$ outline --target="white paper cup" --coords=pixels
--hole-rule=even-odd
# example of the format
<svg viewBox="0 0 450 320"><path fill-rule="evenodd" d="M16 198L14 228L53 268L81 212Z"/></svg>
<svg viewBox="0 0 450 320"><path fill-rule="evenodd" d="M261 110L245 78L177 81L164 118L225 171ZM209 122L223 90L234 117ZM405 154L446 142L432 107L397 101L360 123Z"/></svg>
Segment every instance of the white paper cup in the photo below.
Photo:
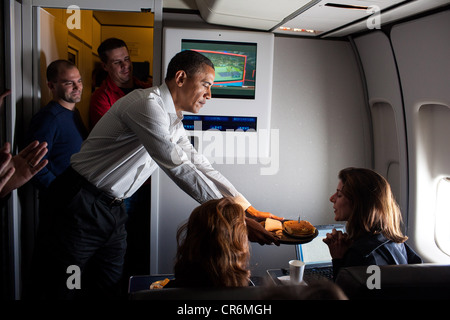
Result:
<svg viewBox="0 0 450 320"><path fill-rule="evenodd" d="M305 263L299 260L291 260L290 262L289 260L290 272L290 279L291 283L296 284L298 284L302 282L305 265Z"/></svg>

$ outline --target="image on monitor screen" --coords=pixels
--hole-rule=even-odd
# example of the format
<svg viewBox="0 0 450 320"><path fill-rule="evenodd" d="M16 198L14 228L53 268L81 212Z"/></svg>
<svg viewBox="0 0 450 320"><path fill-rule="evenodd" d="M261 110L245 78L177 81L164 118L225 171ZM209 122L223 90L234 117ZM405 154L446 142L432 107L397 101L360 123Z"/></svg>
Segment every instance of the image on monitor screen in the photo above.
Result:
<svg viewBox="0 0 450 320"><path fill-rule="evenodd" d="M208 57L213 63L215 67L215 77L214 84L212 88L212 98L219 98L255 99L256 73L256 64L257 44L248 42L211 41L205 40L182 39L182 50L194 50L199 52Z"/></svg>

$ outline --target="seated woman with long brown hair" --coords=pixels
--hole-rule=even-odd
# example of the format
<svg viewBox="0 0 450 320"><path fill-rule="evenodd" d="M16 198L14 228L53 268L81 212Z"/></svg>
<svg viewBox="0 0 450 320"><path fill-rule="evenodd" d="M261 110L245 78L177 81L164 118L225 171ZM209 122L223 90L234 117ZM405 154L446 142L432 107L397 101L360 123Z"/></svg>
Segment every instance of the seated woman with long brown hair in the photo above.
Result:
<svg viewBox="0 0 450 320"><path fill-rule="evenodd" d="M188 222L178 229L177 236L178 248L174 270L175 280L170 281L167 287L233 287L248 286L250 278L249 264L250 254L247 227L245 221L245 213L241 206L237 204L230 198L223 198L206 202L194 209L189 218Z"/></svg>
<svg viewBox="0 0 450 320"><path fill-rule="evenodd" d="M372 170L361 168L348 168L340 171L337 191L330 197L333 207L336 221L346 221L346 233L334 230L323 241L328 245L332 258L335 277L340 267L421 263L422 259L406 244L407 237L402 233L402 217L400 209L391 190L390 186L386 179Z"/></svg>

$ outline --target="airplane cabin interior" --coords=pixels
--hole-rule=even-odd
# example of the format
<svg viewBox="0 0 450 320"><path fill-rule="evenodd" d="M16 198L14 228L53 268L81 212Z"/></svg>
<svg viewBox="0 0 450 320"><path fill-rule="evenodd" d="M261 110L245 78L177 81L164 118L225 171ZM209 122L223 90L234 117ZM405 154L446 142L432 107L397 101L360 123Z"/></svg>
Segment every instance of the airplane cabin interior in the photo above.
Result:
<svg viewBox="0 0 450 320"><path fill-rule="evenodd" d="M216 59L245 61L244 72L238 67L216 68L215 84L223 83L197 115L184 114L185 127L196 149L245 196L254 207L289 220L304 219L317 226L336 224L330 197L336 190L339 170L349 167L370 168L387 179L402 213L403 229L408 244L423 260L423 268L386 268L386 276L381 278L385 296L376 290L365 290L366 269L348 270L342 281L349 298L450 297L450 145L447 140L450 135L450 1L446 0L277 0L131 0L127 1L47 0L4 0L0 8L0 91L12 89L1 110L1 143L11 142L13 155L23 147L24 134L33 115L52 99L46 84L45 68L55 59L68 59L77 66L83 79L83 94L77 108L85 125L89 127L89 110L91 95L101 84L102 64L96 48L110 36L126 41L136 77L155 86L163 83L168 63L177 52L197 46ZM133 236L137 244L135 275L171 275L177 249L176 230L199 204L175 184L162 170L158 169L151 176L147 199L140 204L145 212L134 225ZM21 300L27 280L39 222L39 199L37 190L30 182L12 192L1 212L1 300ZM288 261L299 257L295 245L283 244L279 246L251 243L250 271L254 278L266 278L269 270L289 268ZM159 297L150 292L139 292L134 299L170 299L170 295ZM223 45L223 53L234 45L247 54L216 54ZM411 281L417 281L417 286L407 291ZM239 119L239 124L230 123L228 119ZM203 128L196 126L198 120L203 120Z"/></svg>

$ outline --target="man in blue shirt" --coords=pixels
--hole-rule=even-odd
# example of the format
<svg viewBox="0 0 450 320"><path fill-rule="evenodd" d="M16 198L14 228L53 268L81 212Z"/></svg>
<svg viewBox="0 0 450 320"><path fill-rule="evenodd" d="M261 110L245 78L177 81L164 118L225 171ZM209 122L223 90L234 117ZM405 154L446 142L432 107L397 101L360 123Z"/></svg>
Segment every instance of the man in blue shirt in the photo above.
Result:
<svg viewBox="0 0 450 320"><path fill-rule="evenodd" d="M70 163L70 157L80 150L82 142L87 136L87 131L75 106L81 99L83 87L81 75L75 64L65 60L56 60L49 65L47 69L47 84L53 94L53 99L44 107L37 112L33 117L31 121L27 138L31 141L37 140L41 142L45 140L48 144L48 152L46 156L49 164L37 174L31 181L39 188L41 197L52 181L68 167Z"/></svg>
<svg viewBox="0 0 450 320"><path fill-rule="evenodd" d="M56 199L51 197L48 189L52 182L69 167L71 155L80 151L82 142L87 138L88 132L82 121L79 113L75 106L81 99L83 87L81 75L75 64L66 60L55 60L47 68L47 84L52 93L53 99L33 116L27 134L27 142L37 140L41 142L46 141L48 151L45 158L48 162L47 166L37 173L31 181L39 190L39 226L48 225L52 219L48 214L48 209ZM47 229L40 227L38 234L47 233ZM40 245L39 234L35 244L35 251ZM33 282L40 275L35 275L32 270L31 278ZM30 294L33 295L34 286L30 284ZM36 253L32 260L36 259Z"/></svg>

